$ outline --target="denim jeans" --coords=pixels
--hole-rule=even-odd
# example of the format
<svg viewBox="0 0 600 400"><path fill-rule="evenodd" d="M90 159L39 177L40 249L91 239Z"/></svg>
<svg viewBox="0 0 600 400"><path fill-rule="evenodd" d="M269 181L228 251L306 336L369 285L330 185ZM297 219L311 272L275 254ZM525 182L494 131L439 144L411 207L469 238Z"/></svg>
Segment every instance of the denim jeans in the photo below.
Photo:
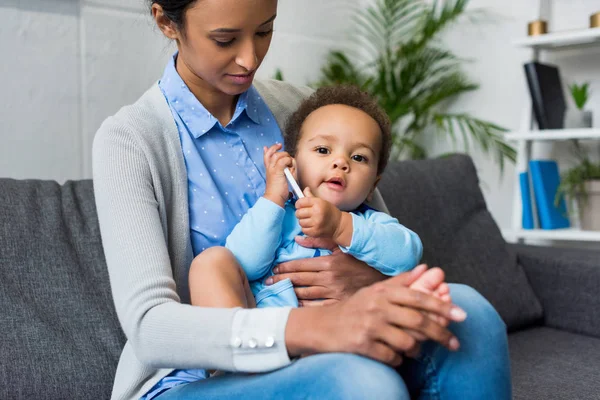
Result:
<svg viewBox="0 0 600 400"><path fill-rule="evenodd" d="M229 374L178 386L168 390L156 398L160 400L239 399L255 400L262 399L382 399L407 400L411 398L448 400L453 399L511 400L510 366L505 325L491 305L476 291L466 285L450 284L453 301L467 312L468 317L464 322L450 325L450 329L459 339L462 347L456 352L452 352L431 341L423 343L420 356L415 359L406 359L398 371L381 363L357 355L337 353L315 355L300 359L286 367L272 372L254 375L241 373Z"/></svg>

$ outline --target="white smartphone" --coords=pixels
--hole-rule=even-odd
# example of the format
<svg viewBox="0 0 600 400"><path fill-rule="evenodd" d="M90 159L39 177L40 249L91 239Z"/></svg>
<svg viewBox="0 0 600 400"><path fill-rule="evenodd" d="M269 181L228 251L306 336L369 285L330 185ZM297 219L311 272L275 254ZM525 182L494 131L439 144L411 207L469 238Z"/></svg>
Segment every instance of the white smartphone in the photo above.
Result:
<svg viewBox="0 0 600 400"><path fill-rule="evenodd" d="M298 200L299 199L305 197L302 192L298 184L294 178L291 172L288 168L284 168L284 173L290 186L291 186L292 190Z"/></svg>

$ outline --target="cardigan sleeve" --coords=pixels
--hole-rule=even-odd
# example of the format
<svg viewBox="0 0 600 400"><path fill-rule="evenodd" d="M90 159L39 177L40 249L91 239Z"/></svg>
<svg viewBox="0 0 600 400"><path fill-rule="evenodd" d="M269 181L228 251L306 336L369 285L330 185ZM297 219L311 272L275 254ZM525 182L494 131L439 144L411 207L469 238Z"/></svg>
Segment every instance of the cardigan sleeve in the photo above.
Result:
<svg viewBox="0 0 600 400"><path fill-rule="evenodd" d="M93 152L93 166L94 188L99 222L114 303L119 321L138 361L122 360L127 366L139 365L136 371L128 370L132 374L144 368L199 368L254 372L262 372L282 367L290 363L285 344L285 328L290 308L246 309L206 308L182 304L177 289L177 282L187 284L187 279L175 276L169 253L170 242L164 219L170 212L161 212L163 187L155 171L173 160L156 160L154 154L164 154L165 150L140 137L133 124L122 121L125 116L133 119L133 112L121 114L121 121L114 117L105 121L94 139Z"/></svg>

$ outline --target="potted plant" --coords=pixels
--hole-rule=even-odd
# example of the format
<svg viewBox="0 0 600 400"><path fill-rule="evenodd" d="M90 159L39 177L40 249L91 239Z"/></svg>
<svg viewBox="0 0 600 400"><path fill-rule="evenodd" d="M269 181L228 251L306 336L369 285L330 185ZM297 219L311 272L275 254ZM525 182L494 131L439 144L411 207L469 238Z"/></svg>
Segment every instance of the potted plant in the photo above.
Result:
<svg viewBox="0 0 600 400"><path fill-rule="evenodd" d="M569 203L569 209L572 211L577 202L578 207L578 212L581 222L581 229L588 230L600 231L600 162L596 163L590 160L586 153L582 150L577 141L574 141L578 163L573 167L564 172L561 176L561 182L558 188L555 203L557 203L563 194Z"/></svg>
<svg viewBox="0 0 600 400"><path fill-rule="evenodd" d="M516 153L514 149L504 141L503 133L507 130L497 125L474 117L466 113L448 113L444 111L444 106L461 94L476 90L479 86L467 78L462 66L464 61L443 46L438 35L465 14L468 0L427 1L423 0L375 0L373 5L364 10L358 9L354 17L357 49L356 54L347 51L335 50L329 53L326 64L322 69L322 77L314 86L338 84L354 84L373 95L388 114L393 124L393 145L392 158L398 159L405 158L420 159L428 156L423 139L428 136L438 135L455 143L462 139L466 151L474 144L479 146L483 151L494 155L502 171L506 159L514 162Z"/></svg>
<svg viewBox="0 0 600 400"><path fill-rule="evenodd" d="M583 109L589 97L589 83L586 82L580 85L574 83L569 86L569 90L576 107L576 110L569 109L566 114L565 125L566 128L592 128L592 112Z"/></svg>

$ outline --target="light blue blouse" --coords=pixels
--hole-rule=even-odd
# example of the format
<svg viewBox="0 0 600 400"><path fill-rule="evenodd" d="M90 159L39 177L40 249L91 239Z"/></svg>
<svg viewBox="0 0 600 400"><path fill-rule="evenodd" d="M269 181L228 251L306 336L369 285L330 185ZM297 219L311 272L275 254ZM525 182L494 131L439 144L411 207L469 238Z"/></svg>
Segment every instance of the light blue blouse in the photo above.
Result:
<svg viewBox="0 0 600 400"><path fill-rule="evenodd" d="M223 246L227 237L242 217L264 193L266 185L266 172L263 160L263 147L283 142L282 134L271 111L253 86L239 96L233 117L225 127L200 103L180 77L175 66L177 52L167 65L159 85L169 105L179 132L187 173L191 238L194 256L211 246ZM187 370L174 371L156 384L142 399L149 400L171 387L207 378L206 370Z"/></svg>

